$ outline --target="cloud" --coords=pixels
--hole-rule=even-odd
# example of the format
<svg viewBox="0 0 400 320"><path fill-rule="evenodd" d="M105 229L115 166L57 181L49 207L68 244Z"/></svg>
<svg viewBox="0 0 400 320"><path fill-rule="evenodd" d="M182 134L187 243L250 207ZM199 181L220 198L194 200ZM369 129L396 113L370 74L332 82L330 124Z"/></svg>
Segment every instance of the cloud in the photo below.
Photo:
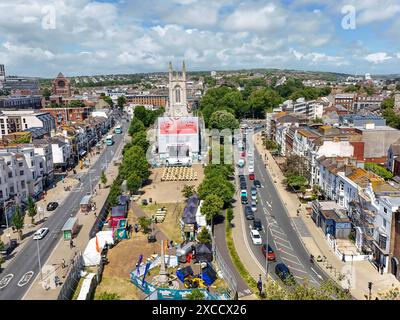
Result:
<svg viewBox="0 0 400 320"><path fill-rule="evenodd" d="M61 71L68 75L112 73L128 73L166 70L168 61L178 62L185 58L189 70L231 69L264 67L324 70L364 73L372 64L380 70L393 72L397 66L391 64L398 60L389 58L399 56L386 48L380 48L378 43L373 41L348 41L346 33L338 33L335 27L340 20L338 4L333 0L328 0L322 4L315 0L296 0L288 4L275 0L220 0L216 1L196 0L148 0L140 3L136 1L72 0L1 0L0 5L0 62L6 64L8 74L30 75L52 77ZM376 21L368 15L379 7L375 0L356 1L358 15L363 23L372 23ZM45 14L42 9L49 5L55 6L55 29L43 29L42 24ZM394 16L385 7L397 12L396 1L385 0L386 6L382 6L386 16ZM393 21L390 37L400 39L400 35ZM357 38L358 29L352 39ZM386 50L386 55L380 56Z"/></svg>
<svg viewBox="0 0 400 320"><path fill-rule="evenodd" d="M369 54L365 56L365 60L369 61L367 62L373 62L371 63L378 64L384 62L384 61L392 59L391 55L390 57L386 52L376 52L378 53Z"/></svg>

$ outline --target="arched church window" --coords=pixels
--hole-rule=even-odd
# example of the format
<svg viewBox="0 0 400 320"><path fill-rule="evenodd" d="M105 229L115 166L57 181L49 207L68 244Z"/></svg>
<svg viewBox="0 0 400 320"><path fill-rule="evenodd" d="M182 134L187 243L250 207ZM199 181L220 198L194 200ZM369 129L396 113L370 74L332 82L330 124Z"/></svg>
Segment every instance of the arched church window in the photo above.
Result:
<svg viewBox="0 0 400 320"><path fill-rule="evenodd" d="M181 88L176 88L175 93L175 97L176 103L180 103L181 102L180 89Z"/></svg>

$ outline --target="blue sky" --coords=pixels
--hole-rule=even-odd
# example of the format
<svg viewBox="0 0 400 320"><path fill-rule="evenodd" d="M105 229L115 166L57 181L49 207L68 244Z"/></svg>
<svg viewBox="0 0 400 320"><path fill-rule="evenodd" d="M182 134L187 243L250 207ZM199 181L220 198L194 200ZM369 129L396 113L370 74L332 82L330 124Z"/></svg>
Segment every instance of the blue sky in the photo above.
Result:
<svg viewBox="0 0 400 320"><path fill-rule="evenodd" d="M248 68L284 68L352 73L400 73L400 0L271 0L206 0L148 0L144 1L112 0L1 0L0 5L0 63L6 64L7 74L53 77L60 71L69 76L79 75L165 71L170 60L177 64L184 59L189 70L222 70ZM342 28L343 10L346 6L355 12L355 29L346 30Z"/></svg>

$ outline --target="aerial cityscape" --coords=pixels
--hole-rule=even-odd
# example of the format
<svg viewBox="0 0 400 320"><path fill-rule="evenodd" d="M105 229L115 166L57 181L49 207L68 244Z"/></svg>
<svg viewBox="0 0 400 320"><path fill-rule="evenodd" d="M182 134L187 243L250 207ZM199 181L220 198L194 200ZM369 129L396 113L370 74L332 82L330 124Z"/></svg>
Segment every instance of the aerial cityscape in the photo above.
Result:
<svg viewBox="0 0 400 320"><path fill-rule="evenodd" d="M95 1L6 0L0 6L0 300L106 300L155 301L152 314L186 316L196 311L184 307L187 300L201 300L204 305L218 303L218 314L247 314L255 302L261 305L266 300L400 300L400 284L400 4L397 0L373 1L291 1L225 0L209 2L201 0ZM176 309L161 304L168 299L180 304Z"/></svg>

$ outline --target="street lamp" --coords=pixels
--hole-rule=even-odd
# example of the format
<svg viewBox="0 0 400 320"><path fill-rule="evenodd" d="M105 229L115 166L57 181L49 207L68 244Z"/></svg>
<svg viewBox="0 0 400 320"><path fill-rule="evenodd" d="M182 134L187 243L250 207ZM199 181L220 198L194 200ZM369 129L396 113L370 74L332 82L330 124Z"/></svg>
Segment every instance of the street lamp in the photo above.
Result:
<svg viewBox="0 0 400 320"><path fill-rule="evenodd" d="M39 240L40 239L36 239L37 244L38 260L39 265L40 275L41 280L43 280L42 274L42 270L40 256Z"/></svg>

